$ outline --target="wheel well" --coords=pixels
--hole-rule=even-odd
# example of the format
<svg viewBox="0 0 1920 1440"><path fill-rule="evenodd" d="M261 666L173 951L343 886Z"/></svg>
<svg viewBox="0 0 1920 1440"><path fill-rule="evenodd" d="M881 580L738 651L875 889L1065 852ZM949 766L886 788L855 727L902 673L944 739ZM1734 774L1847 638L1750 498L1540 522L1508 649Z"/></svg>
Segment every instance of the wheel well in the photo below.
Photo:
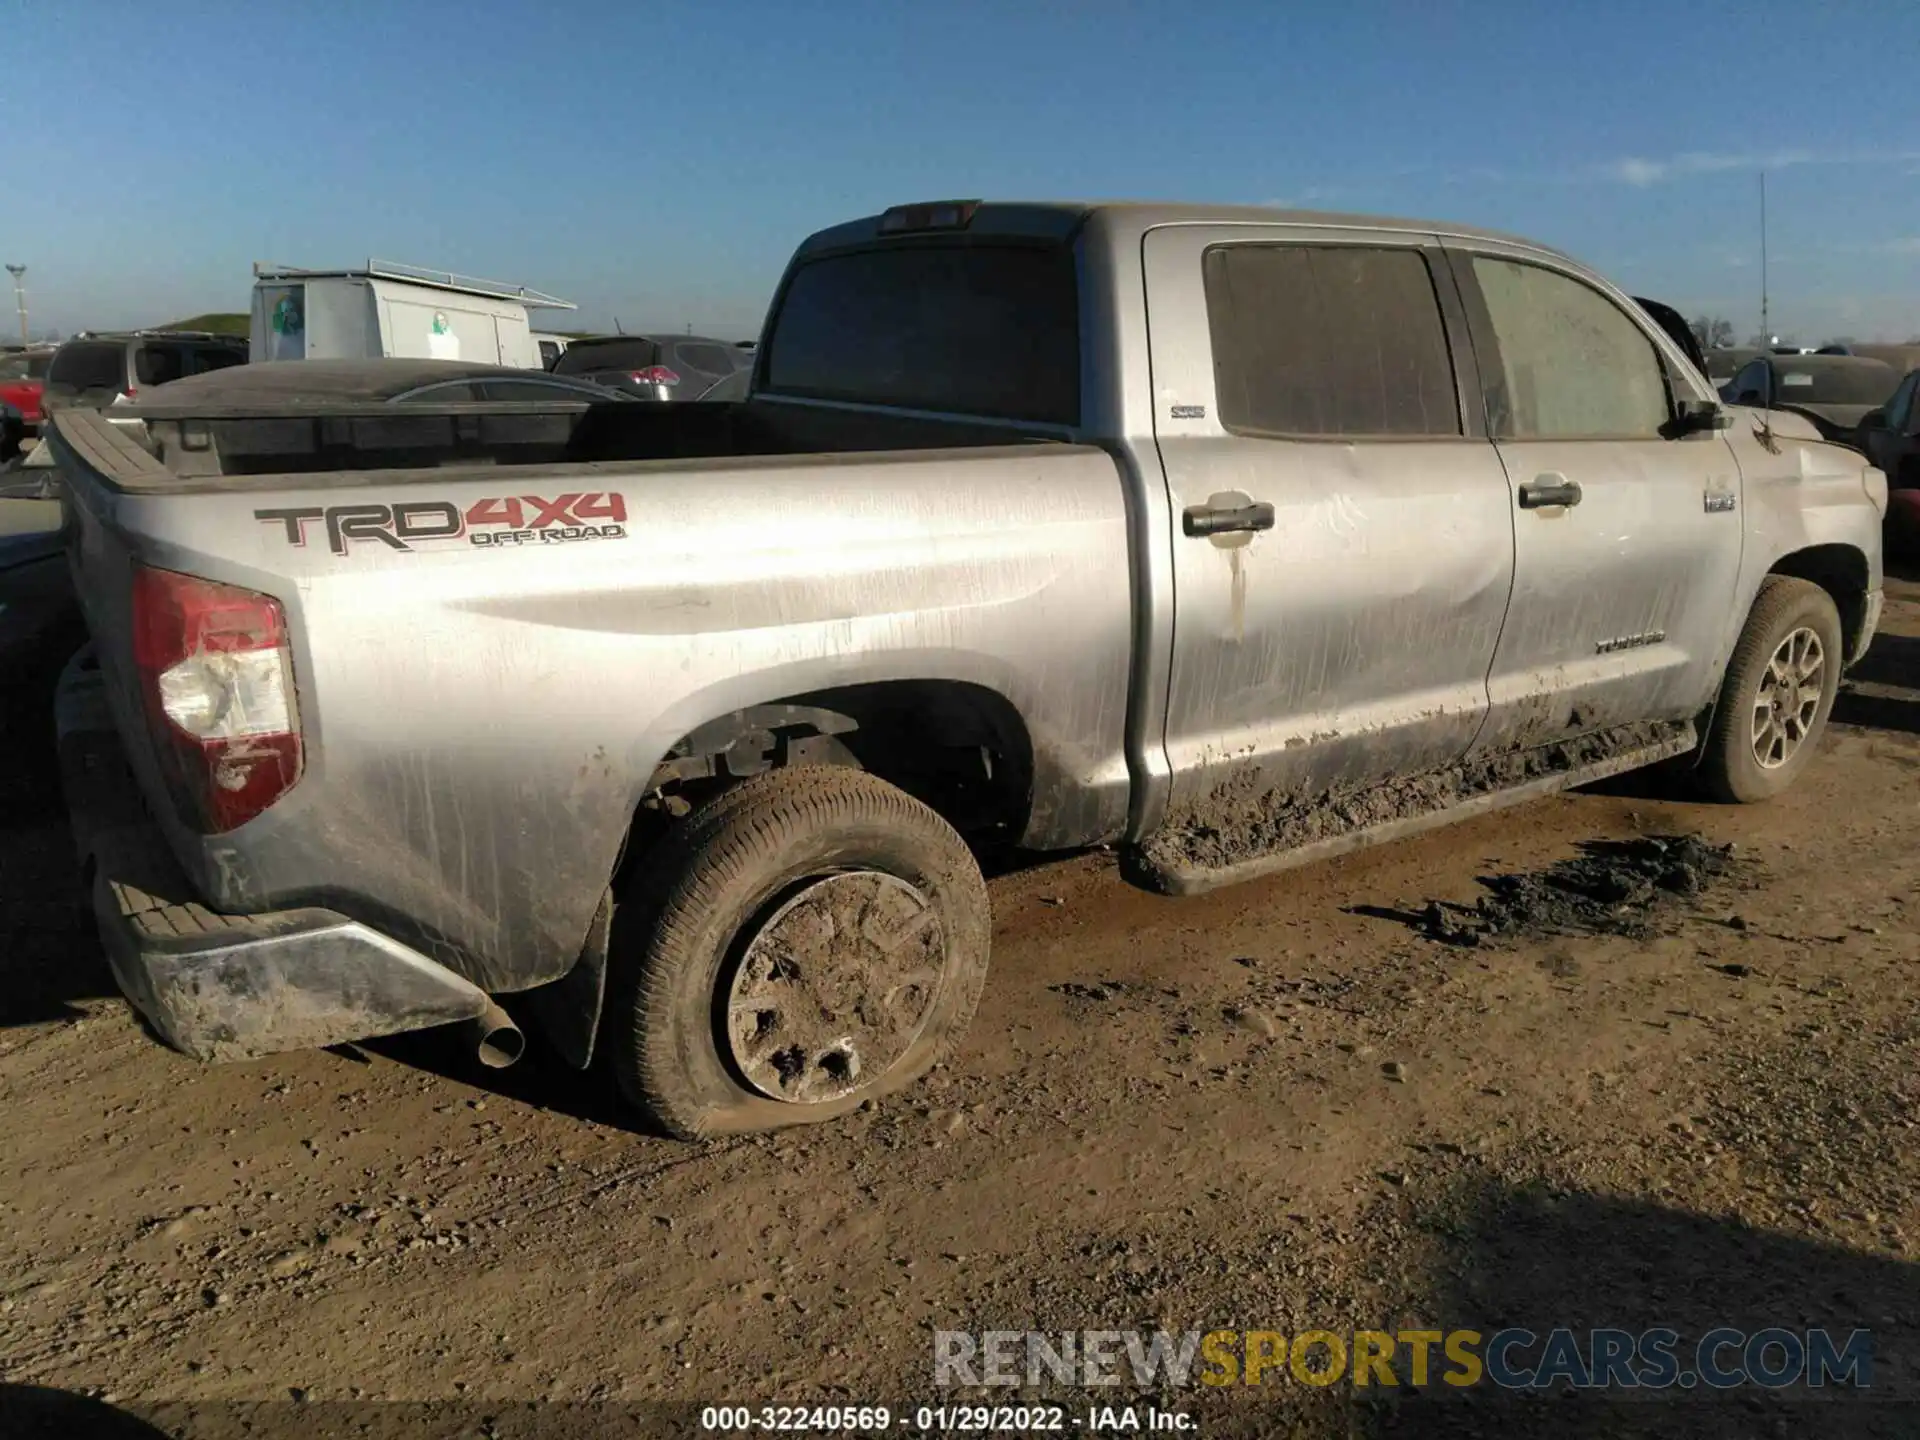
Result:
<svg viewBox="0 0 1920 1440"><path fill-rule="evenodd" d="M1033 758L1027 728L1015 707L1000 694L981 686L959 681L899 681L850 686L798 695L729 713L698 726L676 742L650 778L636 824L668 822L733 782L776 767L804 764L846 765L872 772L927 803L975 843L1018 840L1030 807Z"/></svg>
<svg viewBox="0 0 1920 1440"><path fill-rule="evenodd" d="M1846 656L1852 656L1866 619L1866 601L1869 577L1868 563L1864 554L1853 546L1842 544L1824 544L1785 554L1771 566L1769 573L1799 578L1821 586L1833 599L1841 617Z"/></svg>

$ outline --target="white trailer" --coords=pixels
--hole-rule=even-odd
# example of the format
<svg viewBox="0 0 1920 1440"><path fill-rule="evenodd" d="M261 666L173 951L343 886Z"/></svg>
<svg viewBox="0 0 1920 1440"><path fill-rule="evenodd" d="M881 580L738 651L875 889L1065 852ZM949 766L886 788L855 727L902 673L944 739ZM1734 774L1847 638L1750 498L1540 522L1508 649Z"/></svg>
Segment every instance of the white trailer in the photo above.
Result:
<svg viewBox="0 0 1920 1440"><path fill-rule="evenodd" d="M315 270L255 263L250 334L250 360L256 362L293 359L402 357L454 359L540 369L544 363L530 323L529 310L574 310L575 304L531 289L390 262L370 260L361 269Z"/></svg>

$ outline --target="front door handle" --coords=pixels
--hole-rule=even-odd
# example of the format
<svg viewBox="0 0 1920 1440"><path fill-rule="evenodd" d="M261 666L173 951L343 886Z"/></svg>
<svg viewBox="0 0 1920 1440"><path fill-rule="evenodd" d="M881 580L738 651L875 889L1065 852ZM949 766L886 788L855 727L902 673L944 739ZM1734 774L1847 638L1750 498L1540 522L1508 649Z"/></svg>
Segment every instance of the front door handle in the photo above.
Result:
<svg viewBox="0 0 1920 1440"><path fill-rule="evenodd" d="M1238 507L1189 506L1183 513L1183 528L1186 535L1192 537L1204 537L1242 532L1266 531L1274 528L1276 517L1274 504L1263 502L1254 502Z"/></svg>
<svg viewBox="0 0 1920 1440"><path fill-rule="evenodd" d="M1543 474L1531 482L1520 484L1518 491L1518 506L1527 509L1578 505L1582 498L1582 490L1579 484L1556 474Z"/></svg>

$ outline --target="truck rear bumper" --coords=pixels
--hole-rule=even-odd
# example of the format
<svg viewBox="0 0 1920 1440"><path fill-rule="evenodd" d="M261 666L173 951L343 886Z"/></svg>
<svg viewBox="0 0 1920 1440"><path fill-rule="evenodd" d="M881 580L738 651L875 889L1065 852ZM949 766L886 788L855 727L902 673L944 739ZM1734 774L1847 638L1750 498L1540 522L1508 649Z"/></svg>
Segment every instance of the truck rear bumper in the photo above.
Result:
<svg viewBox="0 0 1920 1440"><path fill-rule="evenodd" d="M60 757L71 822L83 865L91 875L93 908L110 965L121 990L162 1041L195 1058L217 1061L330 1045L470 1019L488 1009L489 997L465 978L360 922L324 908L305 908L241 916L218 915L199 903L142 802L106 705L105 683L88 648L73 657L61 677L55 706Z"/></svg>

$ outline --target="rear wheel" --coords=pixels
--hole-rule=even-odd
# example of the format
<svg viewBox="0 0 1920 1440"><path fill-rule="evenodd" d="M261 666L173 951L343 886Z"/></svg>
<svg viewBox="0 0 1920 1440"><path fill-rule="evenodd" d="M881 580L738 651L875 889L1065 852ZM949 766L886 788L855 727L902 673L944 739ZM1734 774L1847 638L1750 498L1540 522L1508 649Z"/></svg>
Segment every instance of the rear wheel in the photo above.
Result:
<svg viewBox="0 0 1920 1440"><path fill-rule="evenodd" d="M947 1053L968 1026L984 984L990 939L990 906L979 870L963 839L931 809L871 774L832 766L769 771L728 791L687 817L650 853L614 944L609 1046L622 1092L672 1134L691 1139L829 1120L920 1077Z"/></svg>
<svg viewBox="0 0 1920 1440"><path fill-rule="evenodd" d="M1714 797L1743 804L1768 799L1786 790L1810 760L1837 695L1844 655L1841 621L1831 596L1817 585L1791 577L1769 576L1763 584L1731 657L1699 770L1701 782Z"/></svg>

